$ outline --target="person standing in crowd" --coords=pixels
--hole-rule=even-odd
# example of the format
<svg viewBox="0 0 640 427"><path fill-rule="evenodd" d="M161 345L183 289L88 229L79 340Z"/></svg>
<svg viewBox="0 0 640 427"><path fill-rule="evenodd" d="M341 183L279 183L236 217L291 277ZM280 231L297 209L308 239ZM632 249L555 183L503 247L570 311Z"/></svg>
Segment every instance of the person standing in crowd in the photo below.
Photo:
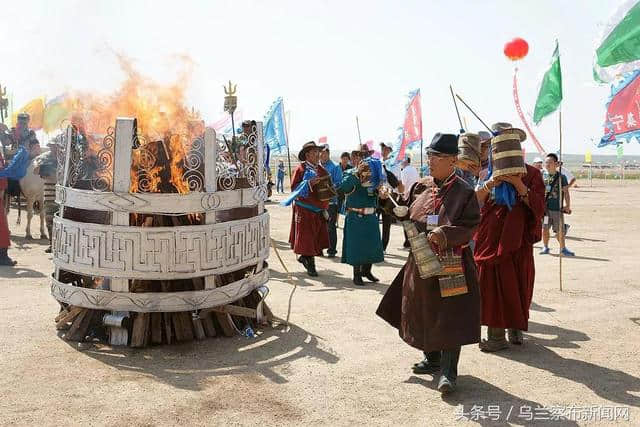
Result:
<svg viewBox="0 0 640 427"><path fill-rule="evenodd" d="M408 197L408 193L410 189L419 179L419 174L416 168L411 165L411 159L407 156L402 164L401 177L401 181L404 187L405 191L404 198Z"/></svg>
<svg viewBox="0 0 640 427"><path fill-rule="evenodd" d="M44 181L44 203L45 217L49 240L49 245L45 252L52 253L52 241L53 219L58 210L58 206L55 200L56 192L55 188L56 184L57 170L58 165L57 158L57 153L58 145L55 141L47 144L49 151L41 154L34 159L35 166L34 173L39 175Z"/></svg>
<svg viewBox="0 0 640 427"><path fill-rule="evenodd" d="M540 157L535 157L531 165L540 171L543 172L543 159Z"/></svg>
<svg viewBox="0 0 640 427"><path fill-rule="evenodd" d="M386 144L383 142L380 143L383 167L386 174L388 183L395 192L389 196L398 199L399 193L404 193L404 187L399 180L401 169L391 157L392 149L391 145ZM380 211L382 222L382 235L383 251L386 252L390 238L390 234L391 226L394 221L394 218L390 210L385 208L381 207Z"/></svg>
<svg viewBox="0 0 640 427"><path fill-rule="evenodd" d="M329 236L329 247L327 251L327 256L331 258L335 257L337 253L337 236L338 206L338 198L336 194L329 202L328 210L329 218L327 223ZM320 158L320 163L322 166L328 173L331 178L331 182L334 187L341 184L343 173L341 167L330 159L330 150L328 144L323 144L321 149Z"/></svg>
<svg viewBox="0 0 640 427"><path fill-rule="evenodd" d="M346 215L343 235L342 262L353 266L353 283L358 286L364 286L363 276L372 282L380 281L372 273L372 264L384 261L384 256L376 212L376 208L378 204L378 190L383 178L382 163L377 159L367 157L359 163L358 167L347 171L337 189L341 193L345 194Z"/></svg>
<svg viewBox="0 0 640 427"><path fill-rule="evenodd" d="M315 263L315 257L321 255L323 250L329 247L329 239L327 223L328 215L328 201L320 200L317 186L319 179L329 174L319 164L320 147L313 140L304 144L298 155L300 162L293 173L292 182L292 193L279 204L286 206L293 204L293 212L290 231L289 242L295 254L299 255L298 260L305 268L309 276L314 277L318 276Z"/></svg>
<svg viewBox="0 0 640 427"><path fill-rule="evenodd" d="M340 165L342 172L344 172L349 169L353 168L353 167L350 162L351 160L350 155L348 152L344 152L341 154L340 161Z"/></svg>
<svg viewBox="0 0 640 427"><path fill-rule="evenodd" d="M546 207L543 228L543 242L544 246L540 254L550 254L549 244L550 234L549 229L552 228L555 233L560 246L560 252L565 256L576 256L573 252L567 249L565 243L565 233L562 227L564 213L571 214L569 186L566 176L562 175L558 172L559 161L556 153L548 153L545 161L545 166L546 172L544 176ZM563 195L563 206L560 206L560 198L559 187L561 187Z"/></svg>
<svg viewBox="0 0 640 427"><path fill-rule="evenodd" d="M459 152L456 163L456 173L473 188L476 186L481 166L481 141L479 135L471 133L465 133L459 136L458 143Z"/></svg>
<svg viewBox="0 0 640 427"><path fill-rule="evenodd" d="M475 242L474 257L478 270L482 304L482 324L488 326L488 338L480 343L480 350L487 352L495 352L509 347L505 337L505 328L508 328L508 337L511 344L519 345L523 343L522 331L528 329L529 310L532 298L535 275L533 245L541 239L541 225L544 209L544 186L540 172L532 166L526 165L526 174L501 176L497 178L489 177L477 191L478 200L483 206L481 210L481 221L474 238ZM493 126L495 138L511 136L509 143L516 145L527 138L523 130L513 128L509 123L498 123ZM512 186L516 194L515 204L511 206L501 198L496 198L495 187L502 183L506 183Z"/></svg>
<svg viewBox="0 0 640 427"><path fill-rule="evenodd" d="M0 180L5 179L18 181L23 178L26 174L31 158L35 157L40 152L40 147L37 139L25 139L25 144L19 145L13 157L8 165L0 170ZM3 200L0 202L2 210L0 216L0 266L13 266L17 263L8 256L8 249L10 245L10 233L5 213Z"/></svg>
<svg viewBox="0 0 640 427"><path fill-rule="evenodd" d="M457 135L437 133L427 150L430 175L421 179L408 190L409 197L405 201L409 206L408 216L400 219L412 221L420 232L427 232L427 238L440 254L450 250L460 255L459 267L463 272L460 279L464 285L462 291L453 295L447 292L446 283L442 277L432 276L425 279L420 276L417 260L412 252L385 294L377 310L377 314L398 330L401 338L408 344L424 352L424 360L414 365L413 370L415 374L440 373L437 389L444 394L454 391L456 386L458 362L462 345L478 343L480 339L480 298L475 264L468 244L480 219L478 202L473 189L456 175L454 166L458 152L458 139Z"/></svg>
<svg viewBox="0 0 640 427"><path fill-rule="evenodd" d="M351 166L356 169L362 159L362 153L359 151L355 151L355 150L351 152Z"/></svg>
<svg viewBox="0 0 640 427"><path fill-rule="evenodd" d="M279 193L284 193L284 186L285 170L285 166L282 159L278 161L277 172L277 181L276 185L278 194Z"/></svg>

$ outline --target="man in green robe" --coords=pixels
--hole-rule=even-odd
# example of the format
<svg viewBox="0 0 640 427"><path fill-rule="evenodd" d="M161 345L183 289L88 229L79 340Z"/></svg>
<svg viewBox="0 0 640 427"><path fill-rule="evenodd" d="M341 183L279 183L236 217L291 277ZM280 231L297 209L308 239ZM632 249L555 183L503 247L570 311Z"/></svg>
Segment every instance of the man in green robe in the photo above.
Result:
<svg viewBox="0 0 640 427"><path fill-rule="evenodd" d="M378 204L378 187L382 179L381 164L377 159L366 158L356 168L346 171L341 183L337 186L337 190L345 195L346 216L343 235L342 256L341 262L353 265L353 281L358 286L364 286L363 276L372 282L380 281L372 273L372 264L384 261L383 249L376 211Z"/></svg>

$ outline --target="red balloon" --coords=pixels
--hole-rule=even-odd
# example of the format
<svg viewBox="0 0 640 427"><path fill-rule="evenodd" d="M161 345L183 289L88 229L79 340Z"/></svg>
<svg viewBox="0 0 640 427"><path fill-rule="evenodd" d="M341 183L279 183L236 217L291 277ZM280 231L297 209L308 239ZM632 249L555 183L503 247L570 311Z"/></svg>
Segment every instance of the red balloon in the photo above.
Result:
<svg viewBox="0 0 640 427"><path fill-rule="evenodd" d="M519 60L523 58L527 55L529 48L528 43L524 39L520 38L515 38L504 45L504 53L510 60L515 61Z"/></svg>

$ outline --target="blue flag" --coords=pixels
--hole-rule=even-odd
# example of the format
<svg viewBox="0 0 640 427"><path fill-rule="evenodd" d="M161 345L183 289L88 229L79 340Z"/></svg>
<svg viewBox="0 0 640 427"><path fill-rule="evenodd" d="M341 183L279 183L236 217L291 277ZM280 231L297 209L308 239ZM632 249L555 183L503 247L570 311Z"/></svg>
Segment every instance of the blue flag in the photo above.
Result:
<svg viewBox="0 0 640 427"><path fill-rule="evenodd" d="M284 109L282 97L279 97L270 108L269 112L265 115L264 136L265 145L269 147L271 152L275 154L280 153L287 146L287 142L285 126Z"/></svg>

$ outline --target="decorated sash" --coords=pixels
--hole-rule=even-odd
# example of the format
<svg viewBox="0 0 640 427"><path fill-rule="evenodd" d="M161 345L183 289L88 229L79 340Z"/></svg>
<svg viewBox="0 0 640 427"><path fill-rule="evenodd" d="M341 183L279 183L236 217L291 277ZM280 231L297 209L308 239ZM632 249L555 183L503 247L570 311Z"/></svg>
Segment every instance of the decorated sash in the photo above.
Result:
<svg viewBox="0 0 640 427"><path fill-rule="evenodd" d="M310 182L313 178L317 177L317 173L314 168L309 167L305 162L305 172L302 180L289 196L280 203L281 206L290 206L296 199L301 198L305 198L309 196L311 192L311 187Z"/></svg>

